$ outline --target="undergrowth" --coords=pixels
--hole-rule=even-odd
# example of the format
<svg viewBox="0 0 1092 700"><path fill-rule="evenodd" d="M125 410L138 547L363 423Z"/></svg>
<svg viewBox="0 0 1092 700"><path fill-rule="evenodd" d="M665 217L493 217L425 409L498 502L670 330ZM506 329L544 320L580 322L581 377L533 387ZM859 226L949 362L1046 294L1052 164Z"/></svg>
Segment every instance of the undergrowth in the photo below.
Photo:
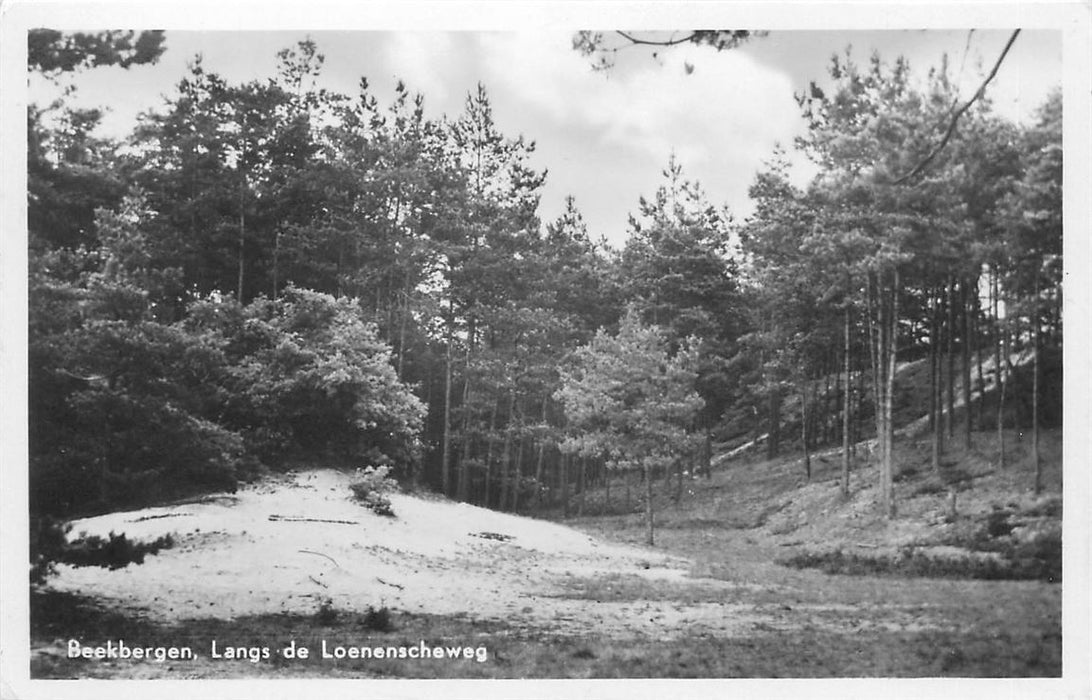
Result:
<svg viewBox="0 0 1092 700"><path fill-rule="evenodd" d="M168 534L151 541L142 541L130 539L123 533L110 532L107 538L83 534L71 542L66 537L72 526L53 519L46 519L38 525L36 537L32 539L32 561L30 573L31 583L41 584L54 573L58 563L64 563L77 567L96 566L117 570L132 563L143 564L145 556L173 547L175 539Z"/></svg>
<svg viewBox="0 0 1092 700"><path fill-rule="evenodd" d="M356 470L357 478L350 486L356 500L378 515L389 517L395 517L391 502L386 494L397 490L397 482L388 477L389 467L385 466L363 468Z"/></svg>

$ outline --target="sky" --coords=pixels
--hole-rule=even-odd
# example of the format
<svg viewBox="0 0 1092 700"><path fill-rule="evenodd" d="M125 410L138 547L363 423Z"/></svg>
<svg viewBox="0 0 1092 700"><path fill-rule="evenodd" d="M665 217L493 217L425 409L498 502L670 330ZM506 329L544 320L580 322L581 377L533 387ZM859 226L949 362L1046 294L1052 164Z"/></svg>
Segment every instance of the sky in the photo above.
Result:
<svg viewBox="0 0 1092 700"><path fill-rule="evenodd" d="M381 102L389 102L398 78L423 95L428 116L458 116L468 93L481 81L491 96L495 121L506 136L522 135L537 144L532 165L549 171L539 214L545 223L560 215L567 195L574 196L592 234L620 246L626 236L628 214L637 210L638 197L652 195L673 152L688 179L699 180L712 203L726 206L738 219L749 214L748 186L778 143L789 147L804 127L794 97L813 81L825 85L831 56L848 50L862 63L875 51L886 62L905 55L915 74L923 75L947 53L951 71L968 99L997 59L1010 30L946 30L832 31L776 30L737 49L719 52L707 47L679 46L658 53L640 46L624 50L610 72L593 72L589 59L571 49L571 31L166 31L166 51L155 66L88 70L74 77L77 104L108 107L101 134L122 137L132 129L140 112L161 108L195 56L201 54L205 68L234 83L274 76L278 51L310 36L326 58L321 85L353 95L364 76ZM1014 120L1030 121L1049 90L1062 80L1061 32L1054 30L1024 30L987 91L999 112ZM29 100L46 102L52 88L41 80L31 80ZM798 177L805 178L810 170L802 165Z"/></svg>

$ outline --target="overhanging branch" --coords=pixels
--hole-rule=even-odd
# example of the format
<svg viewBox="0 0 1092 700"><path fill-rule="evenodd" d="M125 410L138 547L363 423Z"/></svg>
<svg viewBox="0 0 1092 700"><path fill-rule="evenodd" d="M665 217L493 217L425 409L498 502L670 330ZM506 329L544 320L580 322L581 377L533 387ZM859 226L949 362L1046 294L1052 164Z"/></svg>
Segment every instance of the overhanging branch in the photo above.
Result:
<svg viewBox="0 0 1092 700"><path fill-rule="evenodd" d="M1017 28L1010 37L992 69L976 92L953 116L941 142L919 163L910 171L904 175L894 180L894 184L901 184L923 171L939 154L947 144L954 133L960 118L972 105L984 95L987 86L995 76L999 68L1021 30Z"/></svg>

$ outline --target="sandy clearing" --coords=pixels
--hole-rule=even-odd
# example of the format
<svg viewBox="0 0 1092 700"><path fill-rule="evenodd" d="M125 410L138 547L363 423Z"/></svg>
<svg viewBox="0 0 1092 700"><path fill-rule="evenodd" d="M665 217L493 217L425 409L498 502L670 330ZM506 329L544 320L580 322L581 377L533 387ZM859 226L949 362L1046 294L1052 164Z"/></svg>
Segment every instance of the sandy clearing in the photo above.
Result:
<svg viewBox="0 0 1092 700"><path fill-rule="evenodd" d="M691 562L649 550L602 542L562 525L451 502L394 494L391 498L396 518L381 518L349 498L350 474L324 470L294 474L246 487L234 496L93 517L75 522L70 536L124 532L131 538L152 539L169 533L177 537L176 547L119 570L60 566L53 588L99 597L160 622L213 616L226 619L272 612L313 613L328 599L335 609L361 612L373 605L430 614L465 614L482 619L501 619L517 626L546 625L560 632L596 631L627 635L703 632L740 633L766 617L752 607L707 603L682 606L665 601L599 602L561 597L572 580L619 574L730 590L731 582L688 578ZM343 522L311 522L304 518Z"/></svg>

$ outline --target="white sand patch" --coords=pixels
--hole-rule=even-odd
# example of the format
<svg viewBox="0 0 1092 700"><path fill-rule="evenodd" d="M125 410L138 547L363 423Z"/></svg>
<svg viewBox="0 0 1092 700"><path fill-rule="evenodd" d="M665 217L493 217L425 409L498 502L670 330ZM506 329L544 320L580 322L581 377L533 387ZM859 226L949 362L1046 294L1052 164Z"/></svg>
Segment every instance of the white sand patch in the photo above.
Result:
<svg viewBox="0 0 1092 700"><path fill-rule="evenodd" d="M604 543L564 526L467 505L397 494L390 496L396 518L380 517L351 499L349 474L324 469L270 480L240 490L238 494L189 503L100 516L74 522L71 536L117 532L142 541L172 533L177 545L120 570L60 566L52 587L98 596L161 621L214 616L224 618L277 612L314 613L325 599L338 609L358 612L377 605L413 612L468 615L531 624L546 621L557 627L597 628L600 623L614 630L639 633L681 626L724 627L727 605L703 605L672 612L666 603L601 603L557 598L569 578L624 573L661 580L687 580L688 561L637 548Z"/></svg>

